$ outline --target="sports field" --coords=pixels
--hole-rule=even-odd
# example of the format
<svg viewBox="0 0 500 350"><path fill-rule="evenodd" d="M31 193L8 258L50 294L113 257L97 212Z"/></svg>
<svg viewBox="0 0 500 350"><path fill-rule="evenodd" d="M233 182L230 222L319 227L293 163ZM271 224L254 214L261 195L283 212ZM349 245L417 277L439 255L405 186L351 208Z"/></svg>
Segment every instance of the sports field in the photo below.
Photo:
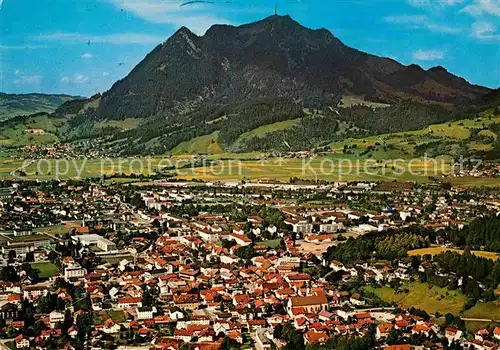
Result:
<svg viewBox="0 0 500 350"><path fill-rule="evenodd" d="M40 277L43 278L49 278L55 276L59 274L59 270L58 267L51 262L41 262L39 263L34 263L33 262L32 267L39 270L40 272Z"/></svg>

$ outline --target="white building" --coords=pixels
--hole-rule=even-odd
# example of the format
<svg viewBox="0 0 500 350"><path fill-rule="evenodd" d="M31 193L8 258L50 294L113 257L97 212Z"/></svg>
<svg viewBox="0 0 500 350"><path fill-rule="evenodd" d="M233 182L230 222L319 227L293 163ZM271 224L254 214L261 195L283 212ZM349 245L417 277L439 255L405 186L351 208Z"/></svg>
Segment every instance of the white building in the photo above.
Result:
<svg viewBox="0 0 500 350"><path fill-rule="evenodd" d="M54 328L56 324L60 322L60 323L64 322L65 316L65 314L57 311L52 311L49 315L49 317L51 328Z"/></svg>
<svg viewBox="0 0 500 350"><path fill-rule="evenodd" d="M76 263L72 263L64 269L64 277L66 280L83 278L87 271L86 269L81 267L80 265Z"/></svg>
<svg viewBox="0 0 500 350"><path fill-rule="evenodd" d="M153 319L153 308L151 307L137 307L135 310L137 316L137 320L148 320Z"/></svg>
<svg viewBox="0 0 500 350"><path fill-rule="evenodd" d="M117 252L118 250L115 244L111 241L99 235L95 234L89 234L85 235L81 235L73 236L72 239L79 242L83 245L89 246L94 245L100 249L105 252Z"/></svg>

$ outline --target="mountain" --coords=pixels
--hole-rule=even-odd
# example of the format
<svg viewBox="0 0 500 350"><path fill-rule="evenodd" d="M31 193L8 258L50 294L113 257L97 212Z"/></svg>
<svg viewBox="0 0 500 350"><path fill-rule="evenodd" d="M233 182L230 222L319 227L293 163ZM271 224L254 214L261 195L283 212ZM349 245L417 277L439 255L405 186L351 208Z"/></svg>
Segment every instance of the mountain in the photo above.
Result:
<svg viewBox="0 0 500 350"><path fill-rule="evenodd" d="M81 97L75 97L67 95L28 94L12 94L0 93L0 121L6 120L19 115L28 115L43 112L50 113L55 111L58 107L64 103Z"/></svg>
<svg viewBox="0 0 500 350"><path fill-rule="evenodd" d="M326 29L312 30L301 25L288 16L272 16L260 21L240 26L214 25L202 36L197 36L184 26L165 42L159 45L123 79L114 84L110 90L85 102L79 101L63 105L55 114L72 116L72 128L85 132L86 137L95 132L95 123L100 124L97 134L109 133L116 140L134 140L138 147L126 142L126 153L145 152L162 152L192 138L219 132L218 136L223 148L228 149L244 133L261 126L291 120L301 120L302 129L313 136L314 129L323 124L329 125L328 131L321 139L332 137L339 132L339 121L332 123L332 117L348 123L348 131L356 132L362 129L374 132L419 128L433 122L445 122L451 108L468 104L491 91L487 88L471 84L440 66L425 70L416 65L405 66L391 59L374 56L346 46ZM389 107L371 117L385 121L379 125L359 120L373 109L369 102L384 104ZM136 119L136 127L132 129L117 128L105 122ZM338 106L344 96L353 96L367 106ZM357 128L352 122L364 125Z"/></svg>
<svg viewBox="0 0 500 350"><path fill-rule="evenodd" d="M326 104L334 104L341 94L364 95L370 101L392 102L406 98L455 104L473 99L488 92L487 88L471 85L463 79L450 74L443 67L436 67L426 71L416 65L404 66L391 59L370 55L346 46L326 29L311 30L302 26L288 16L273 16L261 21L238 27L219 25L212 26L202 38L183 27L168 40L154 49L126 78L116 83L103 97L97 112L98 117L118 118L155 115L175 106L180 101L185 100L224 104L272 96L290 98L300 102L307 106L319 100Z"/></svg>

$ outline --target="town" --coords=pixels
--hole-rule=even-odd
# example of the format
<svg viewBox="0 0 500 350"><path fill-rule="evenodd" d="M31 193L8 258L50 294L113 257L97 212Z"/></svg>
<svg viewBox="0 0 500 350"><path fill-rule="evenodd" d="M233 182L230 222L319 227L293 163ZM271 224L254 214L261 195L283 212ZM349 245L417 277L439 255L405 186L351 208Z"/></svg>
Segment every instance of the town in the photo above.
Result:
<svg viewBox="0 0 500 350"><path fill-rule="evenodd" d="M154 182L139 184L119 184L90 179L82 181L3 181L0 185L0 242L2 249L0 281L0 340L3 348L128 349L368 349L436 349L449 348L498 349L500 344L500 307L498 302L500 275L500 198L498 189L454 187L445 183L428 184L385 182L279 184L251 182L218 183Z"/></svg>

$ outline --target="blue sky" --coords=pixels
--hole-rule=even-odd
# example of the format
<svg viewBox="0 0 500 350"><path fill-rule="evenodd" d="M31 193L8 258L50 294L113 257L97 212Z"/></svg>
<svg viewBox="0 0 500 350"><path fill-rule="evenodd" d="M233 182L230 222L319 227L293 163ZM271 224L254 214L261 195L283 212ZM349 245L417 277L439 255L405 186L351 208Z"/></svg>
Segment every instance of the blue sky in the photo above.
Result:
<svg viewBox="0 0 500 350"><path fill-rule="evenodd" d="M40 92L47 93L65 93L88 96L109 89L115 81L122 78L150 51L184 25L200 35L214 23L224 23L236 25L258 20L273 14L275 2L262 0L212 0L213 4L205 3L180 6L183 2L175 0L0 0L0 91L14 93ZM500 86L500 0L278 0L279 14L288 14L304 25L313 28L326 28L346 44L367 52L396 59L405 64L417 63L425 68L441 65L453 73L464 77L471 82L495 88Z"/></svg>

